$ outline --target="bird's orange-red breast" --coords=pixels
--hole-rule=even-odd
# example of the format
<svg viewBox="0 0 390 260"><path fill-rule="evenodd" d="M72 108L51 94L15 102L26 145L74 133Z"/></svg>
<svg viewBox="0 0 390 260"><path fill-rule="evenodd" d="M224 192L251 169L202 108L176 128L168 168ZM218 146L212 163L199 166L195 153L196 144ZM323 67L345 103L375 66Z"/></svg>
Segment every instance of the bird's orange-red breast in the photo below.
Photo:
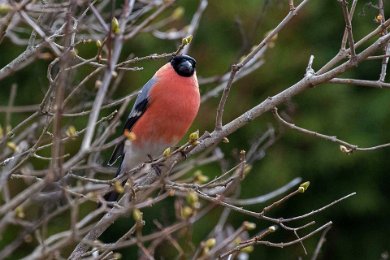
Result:
<svg viewBox="0 0 390 260"><path fill-rule="evenodd" d="M136 123L131 131L135 134L136 138L133 144L140 147L153 140L157 142L166 142L167 146L176 145L188 130L196 116L199 109L200 101L200 97L197 78L195 72L189 77L185 77L178 74L169 62L157 71L154 77L156 81L155 85L150 89L149 96L148 107L144 113Z"/></svg>

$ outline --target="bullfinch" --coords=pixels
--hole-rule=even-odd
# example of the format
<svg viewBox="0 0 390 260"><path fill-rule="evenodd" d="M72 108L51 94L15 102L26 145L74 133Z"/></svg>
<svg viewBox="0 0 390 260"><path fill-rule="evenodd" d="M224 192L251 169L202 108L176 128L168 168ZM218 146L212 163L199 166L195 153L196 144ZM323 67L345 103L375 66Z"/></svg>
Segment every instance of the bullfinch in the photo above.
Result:
<svg viewBox="0 0 390 260"><path fill-rule="evenodd" d="M124 126L124 134L132 134L133 138L127 138L116 146L110 159L108 165L112 166L117 161L121 162L116 174L117 175L130 170L141 163L161 155L166 148L174 146L179 142L188 130L196 116L200 105L200 96L198 83L195 69L196 65L195 59L186 55L179 55L172 58L168 63L161 67L147 83L143 87L138 95L131 111ZM112 201L117 200L119 194L113 191L105 195L106 201Z"/></svg>

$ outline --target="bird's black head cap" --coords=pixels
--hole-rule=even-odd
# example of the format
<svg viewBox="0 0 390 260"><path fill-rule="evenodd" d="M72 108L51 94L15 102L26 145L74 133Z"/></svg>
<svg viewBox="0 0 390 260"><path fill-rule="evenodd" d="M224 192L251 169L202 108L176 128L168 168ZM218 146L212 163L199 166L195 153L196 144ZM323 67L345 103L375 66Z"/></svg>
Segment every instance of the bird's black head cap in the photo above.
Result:
<svg viewBox="0 0 390 260"><path fill-rule="evenodd" d="M175 71L181 76L186 77L190 77L194 74L196 65L196 60L193 58L187 55L180 55L173 57L170 61L170 62Z"/></svg>

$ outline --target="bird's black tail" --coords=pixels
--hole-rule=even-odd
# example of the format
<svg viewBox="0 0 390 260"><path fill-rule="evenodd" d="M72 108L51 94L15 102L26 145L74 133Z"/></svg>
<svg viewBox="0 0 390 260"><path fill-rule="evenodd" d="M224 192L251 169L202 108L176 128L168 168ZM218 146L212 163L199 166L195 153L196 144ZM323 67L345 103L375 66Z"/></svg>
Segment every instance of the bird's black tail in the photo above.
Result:
<svg viewBox="0 0 390 260"><path fill-rule="evenodd" d="M120 194L118 192L114 191L112 191L108 192L108 193L104 195L104 199L109 202L116 201L117 201ZM123 160L123 156L120 161L120 165L117 170L115 177L117 177L121 172L121 167Z"/></svg>
<svg viewBox="0 0 390 260"><path fill-rule="evenodd" d="M112 191L104 195L104 199L109 202L117 201L119 196L119 193L115 191Z"/></svg>

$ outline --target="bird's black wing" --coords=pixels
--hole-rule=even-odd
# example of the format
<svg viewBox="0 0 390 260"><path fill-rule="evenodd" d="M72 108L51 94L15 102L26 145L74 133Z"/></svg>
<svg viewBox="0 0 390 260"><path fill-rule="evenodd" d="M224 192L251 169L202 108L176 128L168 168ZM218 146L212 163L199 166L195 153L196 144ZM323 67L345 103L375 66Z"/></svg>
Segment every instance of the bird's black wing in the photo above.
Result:
<svg viewBox="0 0 390 260"><path fill-rule="evenodd" d="M138 95L136 100L125 124L123 130L127 130L131 131L134 125L147 109L149 102L149 93L153 86L155 85L156 81L155 77L151 78L143 87ZM124 141L121 141L115 148L108 163L109 166L111 166L120 158L124 155Z"/></svg>

